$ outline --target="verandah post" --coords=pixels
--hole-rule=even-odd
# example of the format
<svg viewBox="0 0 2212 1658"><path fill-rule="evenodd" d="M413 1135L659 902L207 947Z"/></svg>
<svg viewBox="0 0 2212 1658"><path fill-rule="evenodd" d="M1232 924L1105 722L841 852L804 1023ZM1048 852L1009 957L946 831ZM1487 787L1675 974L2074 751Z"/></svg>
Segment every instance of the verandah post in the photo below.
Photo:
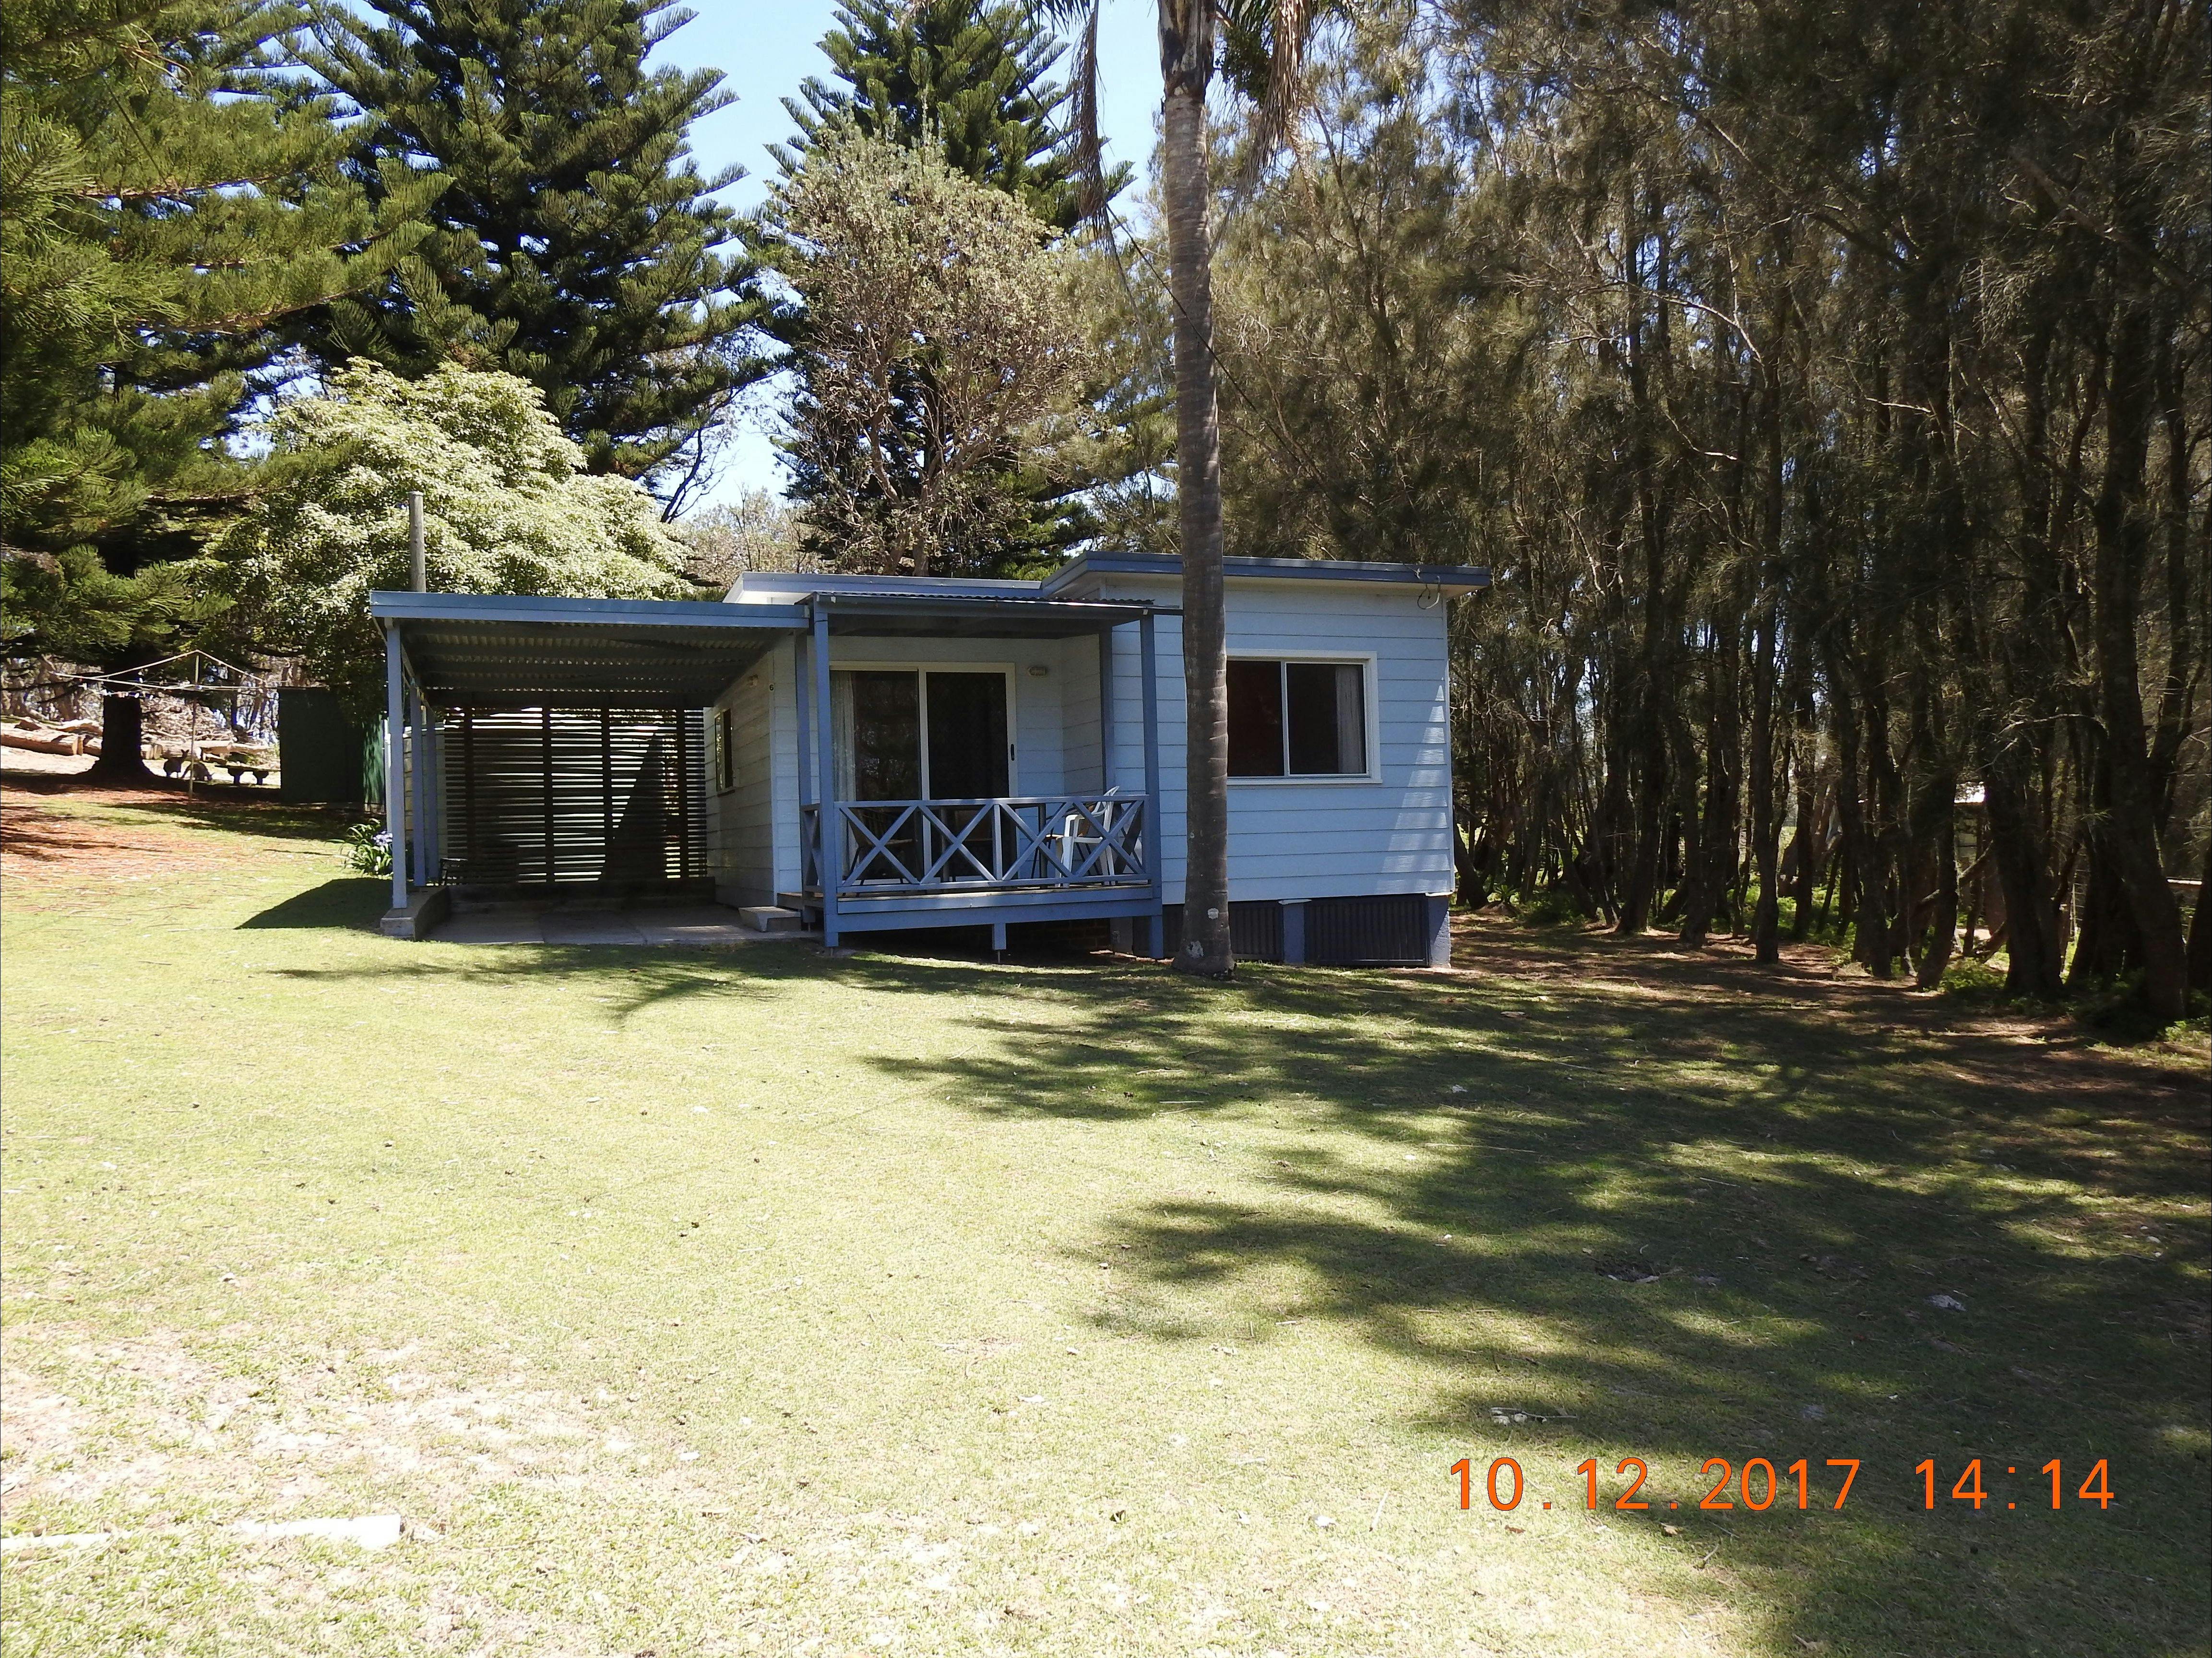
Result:
<svg viewBox="0 0 2212 1658"><path fill-rule="evenodd" d="M817 872L822 891L823 943L826 948L835 948L839 941L837 900L842 872L835 853L842 839L835 784L828 605L818 594L811 601L816 746L820 786L817 793Z"/></svg>
<svg viewBox="0 0 2212 1658"><path fill-rule="evenodd" d="M1100 794L1109 793L1114 786L1114 757L1115 738L1114 629L1110 626L1102 629L1097 637L1099 703Z"/></svg>
<svg viewBox="0 0 2212 1658"><path fill-rule="evenodd" d="M392 908L404 910L408 902L403 666L397 621L387 620L385 623L387 685L385 821L391 842L392 893Z"/></svg>
<svg viewBox="0 0 2212 1658"><path fill-rule="evenodd" d="M1164 880L1164 818L1161 793L1155 619L1149 607L1139 618L1145 778L1146 798L1144 839L1152 907L1148 921L1148 954L1156 960L1165 955L1163 897Z"/></svg>

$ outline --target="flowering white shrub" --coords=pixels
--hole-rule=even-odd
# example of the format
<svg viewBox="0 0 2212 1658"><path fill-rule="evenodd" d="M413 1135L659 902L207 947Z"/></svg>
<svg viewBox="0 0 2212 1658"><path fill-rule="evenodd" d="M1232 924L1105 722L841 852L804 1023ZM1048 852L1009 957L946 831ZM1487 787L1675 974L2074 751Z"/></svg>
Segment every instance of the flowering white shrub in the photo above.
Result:
<svg viewBox="0 0 2212 1658"><path fill-rule="evenodd" d="M652 495L631 479L585 474L582 449L562 434L532 385L514 376L447 365L413 382L365 361L335 372L321 392L279 404L260 427L287 474L229 536L224 550L240 570L241 596L270 649L301 654L323 679L361 707L380 701L381 642L367 611L371 590L406 588L411 581L406 495L423 493L428 585L433 592L627 598L682 598L681 547L663 526Z"/></svg>

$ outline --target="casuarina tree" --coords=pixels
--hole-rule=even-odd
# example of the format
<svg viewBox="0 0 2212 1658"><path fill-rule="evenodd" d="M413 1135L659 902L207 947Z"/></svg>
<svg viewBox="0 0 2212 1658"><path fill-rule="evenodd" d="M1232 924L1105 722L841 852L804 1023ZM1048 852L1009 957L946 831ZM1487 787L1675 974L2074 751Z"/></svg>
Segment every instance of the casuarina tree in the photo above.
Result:
<svg viewBox="0 0 2212 1658"><path fill-rule="evenodd" d="M1049 440L1048 416L1068 404L1081 384L1085 354L1066 246L1015 199L954 171L933 145L904 146L845 129L829 135L777 190L767 216L794 257L788 267L807 315L792 359L796 385L783 446L809 489L800 495L808 546L844 568L941 574L994 574L994 561L1021 544L1033 517L1024 491L1008 484Z"/></svg>

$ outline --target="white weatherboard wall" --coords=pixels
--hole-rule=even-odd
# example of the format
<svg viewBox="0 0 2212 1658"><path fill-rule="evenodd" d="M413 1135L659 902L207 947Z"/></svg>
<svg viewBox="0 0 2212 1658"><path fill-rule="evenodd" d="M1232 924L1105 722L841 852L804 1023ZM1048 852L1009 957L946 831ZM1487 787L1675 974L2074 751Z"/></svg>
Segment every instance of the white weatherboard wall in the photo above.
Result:
<svg viewBox="0 0 2212 1658"><path fill-rule="evenodd" d="M781 642L718 700L716 709L727 706L732 711L734 788L714 797L714 841L710 848L719 897L735 904L771 904L777 892L798 885L798 861L796 709L793 691L795 649L788 640Z"/></svg>
<svg viewBox="0 0 2212 1658"><path fill-rule="evenodd" d="M1398 894L1449 894L1453 887L1447 632L1443 604L1422 605L1418 586L1376 586L1319 580L1229 580L1225 592L1228 653L1289 659L1372 657L1368 679L1372 780L1230 780L1231 897L1237 902ZM1185 725L1180 618L1161 617L1158 633L1164 902L1182 902L1185 866ZM1134 627L1115 630L1114 781L1130 793L1144 787L1139 641ZM1097 598L1148 599L1167 607L1180 603L1176 583L1115 577L1101 581Z"/></svg>

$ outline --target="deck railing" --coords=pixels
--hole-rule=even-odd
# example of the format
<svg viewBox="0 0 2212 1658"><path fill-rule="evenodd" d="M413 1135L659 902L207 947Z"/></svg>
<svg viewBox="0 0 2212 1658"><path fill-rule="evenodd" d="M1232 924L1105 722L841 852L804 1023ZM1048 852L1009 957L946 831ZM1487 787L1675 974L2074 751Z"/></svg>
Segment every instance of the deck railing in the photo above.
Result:
<svg viewBox="0 0 2212 1658"><path fill-rule="evenodd" d="M1082 889L1142 885L1150 879L1147 797L1114 793L1103 795L836 803L831 841L839 898L924 893ZM818 893L819 807L802 807L807 889Z"/></svg>

